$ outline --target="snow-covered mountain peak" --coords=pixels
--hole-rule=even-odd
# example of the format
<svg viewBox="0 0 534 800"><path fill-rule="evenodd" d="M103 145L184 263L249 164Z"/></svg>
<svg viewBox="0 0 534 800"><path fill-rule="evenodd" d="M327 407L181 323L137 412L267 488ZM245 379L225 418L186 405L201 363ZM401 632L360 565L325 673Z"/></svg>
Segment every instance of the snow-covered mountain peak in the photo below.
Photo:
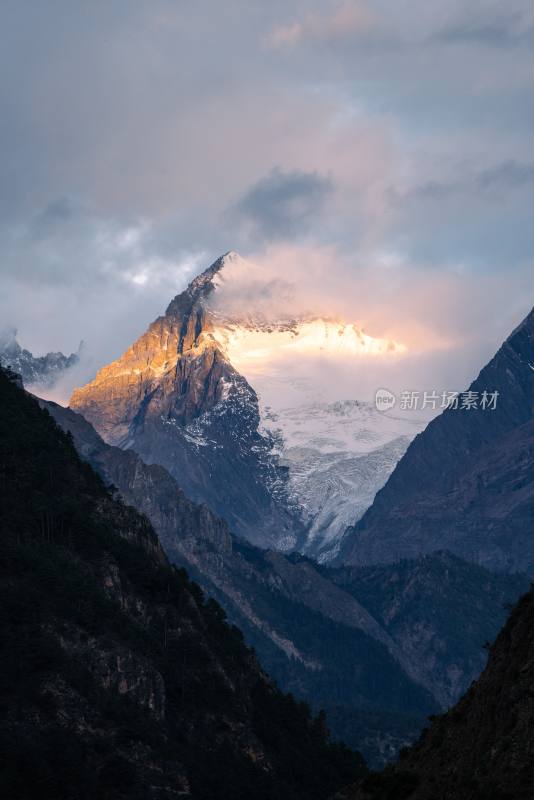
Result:
<svg viewBox="0 0 534 800"><path fill-rule="evenodd" d="M120 358L101 369L92 383L75 391L70 404L89 419L109 443L130 447L172 470L192 497L221 512L239 534L262 545L282 549L295 548L326 561L337 553L346 528L362 515L421 425L419 421L380 414L367 400L366 384L384 385L383 368L399 369L406 349L404 343L388 336L370 335L359 323L336 316L334 308L317 310L317 304L327 305L327 299L306 294L305 286L287 281L265 264L255 264L231 250L213 263L172 300L168 308ZM306 310L308 302L316 306L315 312Z"/></svg>
<svg viewBox="0 0 534 800"><path fill-rule="evenodd" d="M191 306L198 303L203 310L203 328L209 329L217 344L235 367L246 371L248 365L291 354L300 358L324 356L341 359L365 356L381 356L398 357L407 350L404 343L390 337L371 335L353 320L342 319L326 310L304 310L297 286L280 278L268 275L258 264L244 258L234 251L229 251L214 262L209 268L193 279L185 291L173 299L167 310L168 315L179 316L190 312Z"/></svg>
<svg viewBox="0 0 534 800"><path fill-rule="evenodd" d="M173 299L166 314L181 315L197 302L204 312L204 324L228 359L238 369L246 369L247 364L291 353L300 357L325 355L342 359L361 356L399 356L407 350L404 343L390 337L371 335L353 320L343 319L325 309L304 310L299 292L299 287L279 277L270 275L258 264L244 258L234 251L229 251L214 262L209 268L193 279L185 291Z"/></svg>

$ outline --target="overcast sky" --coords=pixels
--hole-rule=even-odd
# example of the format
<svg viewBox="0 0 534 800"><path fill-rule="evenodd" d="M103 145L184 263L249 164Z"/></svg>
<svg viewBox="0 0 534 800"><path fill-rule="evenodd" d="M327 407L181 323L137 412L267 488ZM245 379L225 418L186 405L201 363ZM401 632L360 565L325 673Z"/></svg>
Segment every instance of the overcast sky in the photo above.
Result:
<svg viewBox="0 0 534 800"><path fill-rule="evenodd" d="M39 353L52 349L74 350L83 337L94 368L120 353L186 282L223 252L232 249L307 287L326 303L366 325L371 333L402 339L403 327L451 345L459 380L472 373L533 304L534 267L534 7L531 0L439 0L346 0L225 0L0 0L0 219L1 319L18 327L20 343Z"/></svg>

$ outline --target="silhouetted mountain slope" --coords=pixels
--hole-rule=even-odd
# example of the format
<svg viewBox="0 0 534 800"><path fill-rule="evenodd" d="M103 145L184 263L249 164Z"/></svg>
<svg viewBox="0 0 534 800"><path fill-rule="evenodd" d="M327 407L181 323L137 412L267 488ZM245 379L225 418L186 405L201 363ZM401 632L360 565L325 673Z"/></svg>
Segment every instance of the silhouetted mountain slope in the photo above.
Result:
<svg viewBox="0 0 534 800"><path fill-rule="evenodd" d="M443 549L451 550L466 559L496 570L533 572L534 568L534 379L534 309L511 335L469 388L480 396L484 390L499 393L495 409L449 409L435 419L413 441L370 508L345 539L340 561L356 564L385 563Z"/></svg>
<svg viewBox="0 0 534 800"><path fill-rule="evenodd" d="M213 601L205 602L198 586L190 582L185 572L170 566L147 519L112 497L90 466L79 459L69 436L60 431L50 415L0 371L0 498L2 543L0 620L2 651L0 662L0 745L3 757L0 773L1 794L10 798L92 799L193 797L199 799L259 797L271 800L325 798L362 767L356 755L326 742L323 719L311 720L307 708L277 691L244 645L239 631L226 623L222 609Z"/></svg>
<svg viewBox="0 0 534 800"><path fill-rule="evenodd" d="M382 773L365 780L359 788L341 793L339 797L348 800L384 800L389 797L410 800L530 800L534 795L534 761L532 754L534 735L534 592L530 590L519 602L490 650L488 664L483 673L457 705L444 715L435 719L416 745L405 752L399 762Z"/></svg>
<svg viewBox="0 0 534 800"><path fill-rule="evenodd" d="M504 603L515 600L528 584L520 576L498 576L444 553L397 565L375 568L322 569L308 559L261 550L236 539L228 530L226 523L206 508L188 500L168 472L158 465L147 465L131 450L125 451L105 444L89 423L73 411L51 403L44 403L64 429L72 432L79 453L91 462L108 484L114 484L126 500L148 516L157 531L171 561L185 567L211 596L216 597L256 650L265 666L283 688L309 700L314 707L327 707L330 728L355 746L362 747L370 762L377 765L394 756L397 750L415 737L424 723L425 714L454 702L480 672L485 662L484 641L494 637L505 618Z"/></svg>
<svg viewBox="0 0 534 800"><path fill-rule="evenodd" d="M374 619L356 600L329 581L309 559L288 558L276 552L264 551L237 539L229 531L226 523L206 507L195 504L186 497L170 474L160 465L146 465L136 453L107 445L83 417L54 403L40 401L63 427L72 433L78 450L97 470L108 484L114 484L126 500L148 516L154 526L171 561L186 568L208 593L222 603L232 621L242 629L249 644L255 647L263 664L284 689L308 700L315 708L335 706L356 710L361 721L356 730L368 740L366 755L376 764L390 757L416 733L426 715L437 708L431 693L410 674L411 664L403 662L403 652ZM376 722L380 713L389 718L391 708L397 713L394 736ZM374 708L372 731L367 729L361 708ZM407 718L404 733L400 721L404 714Z"/></svg>

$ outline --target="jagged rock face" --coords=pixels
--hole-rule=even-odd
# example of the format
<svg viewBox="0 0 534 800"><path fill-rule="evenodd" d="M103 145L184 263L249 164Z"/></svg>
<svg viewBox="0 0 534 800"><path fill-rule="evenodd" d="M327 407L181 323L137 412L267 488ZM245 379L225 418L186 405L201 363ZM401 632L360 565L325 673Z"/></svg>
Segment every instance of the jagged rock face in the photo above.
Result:
<svg viewBox="0 0 534 800"><path fill-rule="evenodd" d="M284 490L286 471L279 467L272 453L272 442L258 433L259 419L257 396L247 382L231 365L213 335L213 317L206 303L214 287L213 280L231 254L218 260L170 303L165 315L156 320L122 357L100 371L93 382L73 393L70 404L90 421L107 442L124 447L134 447L147 462L162 464L175 476L188 496L199 502L204 502L227 519L237 533L257 543L289 549L294 546L302 530L300 523L288 510Z"/></svg>
<svg viewBox="0 0 534 800"><path fill-rule="evenodd" d="M64 429L72 433L79 453L95 467L106 482L116 486L126 501L148 516L172 561L186 568L211 596L217 597L234 623L238 624L280 686L308 699L315 708L327 708L328 724L335 734L362 751L373 767L382 765L416 737L431 706L447 708L482 670L487 656L481 644L494 637L505 616L503 603L514 600L529 586L526 577L492 575L445 552L398 565L370 568L321 569L307 559L258 550L235 539L225 522L207 508L189 501L170 474L161 466L144 464L135 452L106 445L86 420L69 409L47 402L45 406Z"/></svg>
<svg viewBox="0 0 534 800"><path fill-rule="evenodd" d="M230 378L235 378L231 366L227 364L210 334L210 321L202 302L210 289L210 282L193 282L187 290L170 304L165 315L157 319L141 337L116 361L101 369L93 382L84 388L75 390L70 401L71 406L83 414L109 443L121 446L127 445L139 430L153 419L164 418L185 426L203 413L208 412L223 399L226 390L224 378L227 372ZM207 273L214 274L215 264Z"/></svg>
<svg viewBox="0 0 534 800"><path fill-rule="evenodd" d="M68 356L58 352L51 352L43 356L36 357L29 351L21 347L16 338L17 332L16 328L7 328L0 332L0 366L8 367L20 375L25 385L36 385L48 387L53 385L64 372L79 362L79 351Z"/></svg>
<svg viewBox="0 0 534 800"><path fill-rule="evenodd" d="M532 745L534 737L534 700L532 690L534 679L534 593L531 589L519 602L490 650L487 667L459 703L444 715L435 719L416 745L407 751L396 765L352 790L337 795L346 800L381 800L386 797L401 797L405 800L477 800L483 798L498 800L531 800L534 790L534 762L532 758Z"/></svg>
<svg viewBox="0 0 534 800"><path fill-rule="evenodd" d="M414 440L368 511L347 536L341 555L342 562L357 564L386 563L445 548L491 569L533 573L534 567L534 431L534 309L512 334L470 387L472 392L499 391L496 409L448 410L434 420Z"/></svg>
<svg viewBox="0 0 534 800"><path fill-rule="evenodd" d="M107 492L102 480L78 456L71 441L35 401L0 372L0 498L3 556L0 566L0 623L2 647L0 674L2 789L6 797L57 800L102 798L168 800L179 796L205 800L244 797L324 800L364 767L358 755L329 746L323 721L311 719L306 709L278 691L259 666L238 630L225 623L225 613L179 570L170 565L148 520ZM120 453L131 462L133 453Z"/></svg>

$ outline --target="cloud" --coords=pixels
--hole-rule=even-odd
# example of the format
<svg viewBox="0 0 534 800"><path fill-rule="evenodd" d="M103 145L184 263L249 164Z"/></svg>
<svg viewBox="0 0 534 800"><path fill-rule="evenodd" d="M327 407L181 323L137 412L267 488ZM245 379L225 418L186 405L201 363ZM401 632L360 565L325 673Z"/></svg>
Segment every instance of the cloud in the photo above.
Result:
<svg viewBox="0 0 534 800"><path fill-rule="evenodd" d="M437 270L448 264L456 264L457 269L475 273L482 279L483 273L520 268L530 260L534 247L534 232L529 222L531 206L534 201L534 166L531 162L509 159L481 166L479 158L471 162L442 165L440 171L423 182L393 187L390 192L389 239L416 261L426 262Z"/></svg>
<svg viewBox="0 0 534 800"><path fill-rule="evenodd" d="M520 3L518 8L512 4L491 3L479 4L466 4L461 12L436 34L436 40L454 44L461 43L476 43L488 46L496 46L500 47L521 44L534 45L534 14L531 8Z"/></svg>
<svg viewBox="0 0 534 800"><path fill-rule="evenodd" d="M314 172L295 171L287 172L275 168L268 175L257 182L247 191L234 208L235 217L253 226L256 235L265 240L290 239L307 232L312 224L316 222L322 211L327 197L334 190L330 179Z"/></svg>
<svg viewBox="0 0 534 800"><path fill-rule="evenodd" d="M443 180L431 180L425 183L412 187L405 193L398 194L393 190L394 201L401 203L410 197L417 197L438 201L450 196L456 195L479 193L494 193L500 201L505 193L525 188L534 187L534 164L520 163L514 160L508 160L489 167L475 171L465 171L455 179Z"/></svg>
<svg viewBox="0 0 534 800"><path fill-rule="evenodd" d="M294 46L300 43L308 41L317 42L331 41L367 31L372 24L373 17L368 8L361 3L353 0L347 0L336 5L329 14L309 13L304 15L300 20L277 26L271 31L267 38L268 45L274 49Z"/></svg>
<svg viewBox="0 0 534 800"><path fill-rule="evenodd" d="M202 251L193 252L166 244L166 228L144 220L104 218L76 201L64 197L53 201L23 224L4 228L0 237L0 268L2 287L0 294L0 320L18 328L22 345L37 355L52 351L72 352L82 338L87 344L81 363L64 377L59 388L74 386L73 381L90 378L103 363L118 356L144 329L149 322L163 311L172 296L183 289L189 280L203 268L209 257Z"/></svg>
<svg viewBox="0 0 534 800"><path fill-rule="evenodd" d="M245 366L252 381L261 379L259 387L277 386L279 378L301 378L329 399L344 397L371 398L377 386L387 386L393 390L464 389L532 305L529 290L532 263L513 273L488 275L481 281L479 276L463 274L456 270L438 271L408 262L392 253L344 253L334 246L323 247L278 243L244 261L238 259L231 264L212 301L226 314L261 316L267 322L294 319L299 316L328 318L355 324L372 337L392 339L407 346L406 353L400 357L369 359L323 357L319 351L313 356L281 349L271 353L268 363L252 358ZM283 404L283 393L277 401Z"/></svg>
<svg viewBox="0 0 534 800"><path fill-rule="evenodd" d="M482 171L477 176L477 184L483 189L515 189L534 185L534 164L522 164L513 160L509 160Z"/></svg>

